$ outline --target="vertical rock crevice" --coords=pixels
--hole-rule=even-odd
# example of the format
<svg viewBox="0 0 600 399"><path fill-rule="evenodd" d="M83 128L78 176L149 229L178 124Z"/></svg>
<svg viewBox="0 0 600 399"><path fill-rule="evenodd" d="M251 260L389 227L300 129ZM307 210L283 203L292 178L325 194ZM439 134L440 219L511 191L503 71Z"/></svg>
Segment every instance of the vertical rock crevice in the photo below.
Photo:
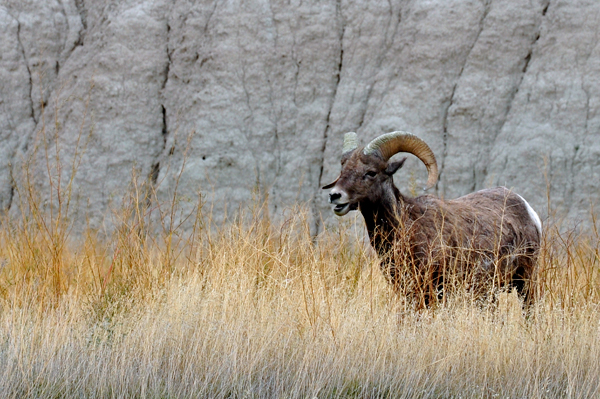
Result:
<svg viewBox="0 0 600 399"><path fill-rule="evenodd" d="M586 100L585 113L586 115L585 120L584 131L586 135L589 133L589 129L590 109L590 100L591 96L589 90L585 85L584 83L584 79L582 77L582 89L584 92L586 96Z"/></svg>
<svg viewBox="0 0 600 399"><path fill-rule="evenodd" d="M343 41L345 33L345 23L341 11L341 0L337 0L336 5L336 14L338 21L339 37L338 35L339 45L339 49L336 76L334 83L327 113L325 120L325 128L322 137L322 145L320 150L319 163L319 172L316 191L313 200L313 229L312 233L314 237L317 235L321 228L321 219L318 214L316 203L319 196L320 188L322 185L322 178L324 170L325 154L328 139L331 129L331 115L337 95L342 73L344 56L344 50Z"/></svg>
<svg viewBox="0 0 600 399"><path fill-rule="evenodd" d="M84 30L87 30L88 25L87 24L87 10L85 6L85 0L75 0L75 4L78 12L80 16L81 20Z"/></svg>
<svg viewBox="0 0 600 399"><path fill-rule="evenodd" d="M494 146L506 123L513 107L514 101L520 89L530 64L534 52L541 35L541 29L544 17L546 16L550 4L550 0L547 0L542 9L540 21L535 28L535 32L527 53L523 59L520 75L516 84L513 89L509 94L507 103L501 119L498 125L492 132L492 136L487 150L483 158L483 172L481 183L486 180L489 168L490 156Z"/></svg>
<svg viewBox="0 0 600 399"><path fill-rule="evenodd" d="M59 84L58 77L62 68L67 62L77 47L83 46L87 22L83 22L87 19L84 15L85 11L83 0L73 2L68 0L57 0L63 17L66 24L66 32L59 32L64 39L61 44L61 48L54 62L54 76L49 79L49 81L39 83L47 94L42 95L41 101L45 105L54 91L54 85Z"/></svg>
<svg viewBox="0 0 600 399"><path fill-rule="evenodd" d="M254 162L255 181L254 188L257 192L262 194L261 171L261 162L254 151L250 150L253 148L253 143L252 136L254 131L252 130L255 122L255 110L251 98L251 92L248 88L246 65L246 61L241 59L241 71L240 78L241 84L244 94L246 108L248 109L249 115L244 118L244 125L241 132L244 136L249 152Z"/></svg>
<svg viewBox="0 0 600 399"><path fill-rule="evenodd" d="M399 28L402 22L402 14L403 10L401 7L396 17L391 2L388 2L389 10L389 19L386 26L384 44L381 50L377 55L374 69L376 72L380 71L386 56L388 56L395 42L395 39L398 33ZM361 113L357 123L356 132L363 126L366 114L367 114L369 104L376 82L375 78L374 80L370 82L367 92L361 103ZM391 36L389 33L391 24L394 24ZM399 6L402 7L403 3Z"/></svg>
<svg viewBox="0 0 600 399"><path fill-rule="evenodd" d="M150 176L150 180L153 186L157 186L158 179L160 172L160 158L164 153L166 148L168 132L166 110L164 106L165 105L161 105L162 121L162 132L161 130L162 138L162 144L161 149L157 158L151 167Z"/></svg>
<svg viewBox="0 0 600 399"><path fill-rule="evenodd" d="M161 136L162 140L160 149L158 151L153 163L151 165L149 176L151 184L155 187L158 183L158 178L160 174L161 162L161 158L167 155L171 155L171 151L169 154L165 154L169 131L167 115L167 110L165 104L164 97L165 97L164 93L168 82L172 60L171 51L169 43L171 27L167 20L166 27L166 63L162 74L163 78L160 89L160 94L163 98L163 102L160 106L161 118Z"/></svg>
<svg viewBox="0 0 600 399"><path fill-rule="evenodd" d="M515 88L511 93L509 98L508 105L504 114L503 120L499 128L496 132L495 137L500 133L512 108L513 102L518 92L523 81L524 77L527 72L534 50L540 38L541 34L541 27L543 22L543 18L546 14L550 4L550 1L548 0L543 9L542 10L542 18L536 28L534 39L531 43L528 52L523 60L523 65L519 79L519 80Z"/></svg>
<svg viewBox="0 0 600 399"><path fill-rule="evenodd" d="M269 181L264 189L264 195L267 197L276 198L277 192L277 182L281 174L282 156L280 137L280 126L282 110L278 110L274 99L276 95L273 80L269 69L266 65L264 71L269 89L268 91L269 115L269 120L272 124L273 132L273 153L274 159L273 164L272 173L269 177ZM279 35L278 19L272 2L269 2L270 24L273 28L273 35L270 39L273 44L273 50L276 54L287 51L284 49L280 49L279 40ZM268 206L275 213L278 207L277 201L268 201ZM291 59L294 59L292 46ZM297 83L297 68L296 69L296 85Z"/></svg>
<svg viewBox="0 0 600 399"><path fill-rule="evenodd" d="M61 6L63 14L66 20L69 32L69 36L71 36L71 30L76 29L77 39L71 39L71 43L68 43L69 37L66 40L63 51L68 52L70 55L76 47L83 45L85 34L87 30L87 11L83 0L75 0L75 10L69 3L68 10L65 4L65 0L58 0ZM71 26L70 15L78 15L81 25L77 26Z"/></svg>
<svg viewBox="0 0 600 399"><path fill-rule="evenodd" d="M8 164L8 169L10 184L8 195L6 202L6 206L5 206L0 210L4 215L8 214L11 210L15 193L17 186L14 176L14 170L13 163L9 161ZM16 148L14 148L11 155L11 159L14 159L16 154Z"/></svg>
<svg viewBox="0 0 600 399"><path fill-rule="evenodd" d="M334 85L333 91L328 111L326 118L326 126L324 130L322 142L320 162L320 169L318 182L319 186L321 185L324 168L325 151L326 149L327 141L331 128L330 119L340 81L342 71L343 57L343 48L344 47L340 46L340 53L336 81Z"/></svg>
<svg viewBox="0 0 600 399"><path fill-rule="evenodd" d="M440 164L438 179L435 190L439 192L439 185L445 169L445 165L448 152L448 116L450 109L454 103L454 99L457 87L462 77L463 73L471 54L479 39L484 28L485 21L489 13L491 6L491 0L483 0L483 7L484 7L482 15L480 19L477 33L468 50L467 51L458 74L456 78L449 97L448 100L442 103L442 143L443 141L442 158Z"/></svg>
<svg viewBox="0 0 600 399"><path fill-rule="evenodd" d="M336 10L340 24L339 45L339 54L335 82L333 88L328 110L326 117L325 124L326 125L323 134L320 161L320 168L318 182L320 187L324 168L325 152L329 133L331 129L331 124L330 120L332 111L334 106L341 78L343 63L344 52L343 41L345 31L345 27L341 12L341 1L338 0Z"/></svg>
<svg viewBox="0 0 600 399"><path fill-rule="evenodd" d="M568 180L568 185L566 189L566 196L565 194L566 203L572 204L576 188L576 183L573 177L576 175L575 166L580 146L576 144L573 148L572 154L570 158L567 162L567 166L570 176Z"/></svg>
<svg viewBox="0 0 600 399"><path fill-rule="evenodd" d="M29 65L29 60L26 54L25 48L22 42L21 37L21 23L17 18L13 16L13 17L17 23L17 29L16 36L19 48L23 58L28 75L28 85L30 108L30 114L33 121L36 126L38 122L35 112L35 109L33 95L33 80L32 73L31 69Z"/></svg>

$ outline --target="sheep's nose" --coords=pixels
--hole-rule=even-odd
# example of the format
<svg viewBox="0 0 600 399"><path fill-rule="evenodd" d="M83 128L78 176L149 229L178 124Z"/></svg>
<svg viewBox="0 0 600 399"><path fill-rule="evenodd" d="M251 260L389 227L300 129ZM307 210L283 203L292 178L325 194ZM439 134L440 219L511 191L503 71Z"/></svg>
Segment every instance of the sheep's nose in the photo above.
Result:
<svg viewBox="0 0 600 399"><path fill-rule="evenodd" d="M329 202L332 203L336 200L340 198L341 197L341 193L340 193L334 192L336 193L330 193L329 196Z"/></svg>

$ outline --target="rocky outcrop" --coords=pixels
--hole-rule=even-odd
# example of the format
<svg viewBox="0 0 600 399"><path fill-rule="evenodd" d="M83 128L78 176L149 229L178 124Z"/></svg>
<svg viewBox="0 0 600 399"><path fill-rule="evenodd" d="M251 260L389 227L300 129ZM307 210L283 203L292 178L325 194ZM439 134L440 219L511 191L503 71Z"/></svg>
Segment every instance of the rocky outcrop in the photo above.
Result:
<svg viewBox="0 0 600 399"><path fill-rule="evenodd" d="M511 186L545 216L551 213L588 224L590 206L600 202L600 8L597 1L520 0L386 1L251 2L138 0L124 2L72 0L0 0L0 153L0 208L14 212L26 180L46 199L59 180L49 180L47 170L67 182L75 164L72 216L100 227L126 191L134 175L148 180L164 200L177 190L184 213L200 190L218 218L258 197L268 198L271 213L278 216L287 205L302 202L329 219L326 195L318 187L336 177L343 132L356 131L363 142L390 130L408 130L426 139L438 157L441 173L436 194L449 198L494 185ZM412 158L397 176L397 183L408 192L427 178L423 167ZM319 229L321 219L315 216L313 229ZM63 167L56 167L56 153Z"/></svg>

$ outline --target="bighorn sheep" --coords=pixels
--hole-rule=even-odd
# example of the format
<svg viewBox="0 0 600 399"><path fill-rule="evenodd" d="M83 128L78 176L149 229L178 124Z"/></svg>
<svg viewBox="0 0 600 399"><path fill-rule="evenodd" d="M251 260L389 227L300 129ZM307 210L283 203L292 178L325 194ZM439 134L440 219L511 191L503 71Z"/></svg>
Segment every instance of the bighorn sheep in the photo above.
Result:
<svg viewBox="0 0 600 399"><path fill-rule="evenodd" d="M488 281L503 287L515 287L528 304L531 299L529 283L535 264L541 238L542 228L539 216L521 196L504 187L481 190L453 200L443 200L428 194L414 198L403 196L393 182L393 174L401 168L406 158L393 162L388 162L392 156L400 152L411 153L424 163L428 171L427 189L433 187L439 178L435 155L425 142L413 134L402 132L392 132L376 138L363 148L359 148L355 132L345 134L341 163L342 167L339 177L322 189L332 188L328 198L336 215L342 216L358 208L364 217L371 244L381 259L381 267L390 283L412 295L418 307L429 306L432 300L442 298L444 291L460 285L471 292L486 292Z"/></svg>

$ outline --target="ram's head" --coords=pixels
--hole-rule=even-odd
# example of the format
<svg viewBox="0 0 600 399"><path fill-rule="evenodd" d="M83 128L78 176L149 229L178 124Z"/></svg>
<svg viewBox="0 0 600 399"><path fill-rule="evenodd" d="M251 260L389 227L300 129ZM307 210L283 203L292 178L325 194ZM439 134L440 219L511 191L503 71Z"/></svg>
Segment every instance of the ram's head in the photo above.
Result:
<svg viewBox="0 0 600 399"><path fill-rule="evenodd" d="M333 188L329 195L329 201L333 206L334 213L340 216L347 214L350 210L358 210L359 204L367 202L377 203L387 196L393 194L393 174L401 168L406 158L393 162L389 161L392 156L400 152L410 153L418 157L426 166L429 174L427 188L434 186L438 178L437 165L434 154L425 142L412 134L404 132L394 132L383 135L375 139L363 148L358 146L356 134L352 132L345 135L341 161L342 167L339 177L333 182L323 187L323 189Z"/></svg>

